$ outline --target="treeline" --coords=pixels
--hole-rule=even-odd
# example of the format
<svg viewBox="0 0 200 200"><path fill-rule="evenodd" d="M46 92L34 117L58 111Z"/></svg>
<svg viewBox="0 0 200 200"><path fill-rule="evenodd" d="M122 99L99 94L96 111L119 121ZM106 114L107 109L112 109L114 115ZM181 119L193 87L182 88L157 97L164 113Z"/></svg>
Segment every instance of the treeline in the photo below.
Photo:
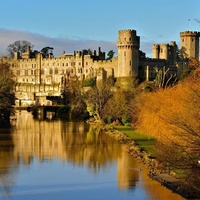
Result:
<svg viewBox="0 0 200 200"><path fill-rule="evenodd" d="M198 68L186 78L174 87L159 90L155 92L145 92L139 95L136 102L137 106L137 118L138 116L136 127L144 133L154 136L158 142L156 148L156 155L161 161L175 170L180 174L184 175L187 181L194 186L198 188L200 187L200 119L200 69Z"/></svg>
<svg viewBox="0 0 200 200"><path fill-rule="evenodd" d="M10 117L12 110L12 106L14 105L15 97L13 90L14 82L12 78L13 78L13 76L10 70L10 66L8 64L4 64L0 63L0 125L2 124L6 124L10 122Z"/></svg>

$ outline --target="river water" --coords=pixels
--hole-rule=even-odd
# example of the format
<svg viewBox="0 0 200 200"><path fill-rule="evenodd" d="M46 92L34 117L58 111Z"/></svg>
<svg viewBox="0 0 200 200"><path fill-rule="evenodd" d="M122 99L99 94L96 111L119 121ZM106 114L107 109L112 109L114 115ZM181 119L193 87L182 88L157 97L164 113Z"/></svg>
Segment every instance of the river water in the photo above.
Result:
<svg viewBox="0 0 200 200"><path fill-rule="evenodd" d="M17 112L17 121L10 127L4 128L0 127L0 199L19 200L80 200L134 200L182 200L183 198L178 195L173 193L156 182L147 177L147 171L143 165L137 162L125 152L123 145L119 144L106 134L100 131L98 127L91 126L83 122L68 122L60 120L46 120L44 121L33 119L32 114L25 111Z"/></svg>

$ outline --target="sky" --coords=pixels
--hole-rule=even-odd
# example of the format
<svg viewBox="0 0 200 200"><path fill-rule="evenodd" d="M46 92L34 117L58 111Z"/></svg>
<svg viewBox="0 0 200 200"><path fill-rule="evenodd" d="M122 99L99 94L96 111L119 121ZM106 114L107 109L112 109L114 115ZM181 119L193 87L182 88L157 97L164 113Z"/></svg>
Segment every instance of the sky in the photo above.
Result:
<svg viewBox="0 0 200 200"><path fill-rule="evenodd" d="M200 31L200 0L123 0L35 0L0 0L0 56L7 54L7 50L8 45L13 43L18 40L25 40L34 45L33 50L40 50L44 47L49 46L54 48L54 53L55 57L59 56L62 52L70 53L84 49L98 50L99 46L106 54L110 49L117 53L117 49L116 45L118 37L118 31L129 29L136 30L139 37L140 35L140 50L146 53L147 57L151 57L151 52L152 44L162 44L174 41L179 45L180 40L179 33L185 31Z"/></svg>

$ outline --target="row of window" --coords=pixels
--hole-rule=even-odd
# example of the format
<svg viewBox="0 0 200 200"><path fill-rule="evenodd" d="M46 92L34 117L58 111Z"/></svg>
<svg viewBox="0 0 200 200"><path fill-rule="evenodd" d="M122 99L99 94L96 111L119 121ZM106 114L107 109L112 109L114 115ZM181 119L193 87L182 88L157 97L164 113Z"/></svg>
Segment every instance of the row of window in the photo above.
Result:
<svg viewBox="0 0 200 200"><path fill-rule="evenodd" d="M36 70L24 70L24 72L23 70L24 74L21 73L23 72L19 70L16 71L17 75L37 75L36 74ZM62 74L74 73L75 71L76 70L72 68L70 69L62 69ZM46 73L47 70L43 68L41 70L41 75L47 74ZM92 73L93 71L93 70L91 67L90 69L86 69L85 72L86 73ZM52 75L53 74L53 70L51 67L48 72L49 75ZM58 68L55 68L54 70L54 74L59 74L59 72ZM77 72L79 73L83 73L83 69L81 68L79 68Z"/></svg>
<svg viewBox="0 0 200 200"><path fill-rule="evenodd" d="M55 66L57 65L58 66L64 66L62 67L67 66L65 67L72 66L76 66L76 62L73 62L69 63L43 63L42 66L52 66L50 65ZM79 62L77 63L79 67L80 66L82 65L82 62ZM88 65L88 62L84 63L87 65Z"/></svg>

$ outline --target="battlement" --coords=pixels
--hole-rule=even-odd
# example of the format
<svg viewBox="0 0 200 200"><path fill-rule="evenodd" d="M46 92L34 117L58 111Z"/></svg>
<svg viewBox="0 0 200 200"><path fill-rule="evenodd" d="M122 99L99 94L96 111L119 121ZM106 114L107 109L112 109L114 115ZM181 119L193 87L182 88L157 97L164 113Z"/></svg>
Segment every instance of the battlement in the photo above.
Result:
<svg viewBox="0 0 200 200"><path fill-rule="evenodd" d="M140 41L140 37L138 36L137 35L136 30L132 30L128 29L130 30L120 30L118 33L118 45L123 44L121 43L126 43L130 45L131 43L134 44L139 45Z"/></svg>
<svg viewBox="0 0 200 200"><path fill-rule="evenodd" d="M183 31L185 32L180 32L180 37L189 36L191 36L200 37L200 32L194 31L195 32L191 31Z"/></svg>
<svg viewBox="0 0 200 200"><path fill-rule="evenodd" d="M120 33L123 34L128 34L126 33L130 34L131 32L131 34L136 36L136 32L137 34L136 30L126 29L128 30L119 30L119 35Z"/></svg>

